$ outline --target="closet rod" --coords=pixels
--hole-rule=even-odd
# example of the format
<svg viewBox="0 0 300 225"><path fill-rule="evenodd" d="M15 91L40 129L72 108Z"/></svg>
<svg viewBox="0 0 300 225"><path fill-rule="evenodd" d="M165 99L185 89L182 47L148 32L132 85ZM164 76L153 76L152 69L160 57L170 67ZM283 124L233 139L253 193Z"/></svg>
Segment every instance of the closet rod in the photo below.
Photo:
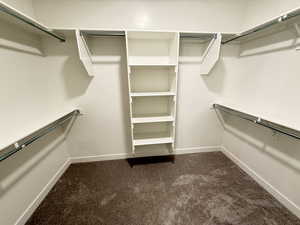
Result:
<svg viewBox="0 0 300 225"><path fill-rule="evenodd" d="M67 121L80 114L80 110L75 110L47 125L35 132L33 133L38 133L31 137L32 134L12 144L6 148L4 149L10 149L12 150L4 151L6 150L0 150L0 154L1 152L2 151L6 152L0 155L0 161L2 161L8 158L16 153L21 150L30 145L34 142L53 131L57 128L62 125ZM28 139L29 136L30 138Z"/></svg>
<svg viewBox="0 0 300 225"><path fill-rule="evenodd" d="M45 33L61 41L61 42L65 42L66 40L64 37L57 34L50 29L46 27L45 27L31 19L14 10L10 8L6 5L0 2L0 11L1 11L9 15L14 17L23 22Z"/></svg>
<svg viewBox="0 0 300 225"><path fill-rule="evenodd" d="M104 36L102 37L117 36L123 36L121 37L125 36L125 32L123 31L113 31L101 30L103 31L97 30L82 30L80 31L81 35L93 36L97 37L101 37Z"/></svg>
<svg viewBox="0 0 300 225"><path fill-rule="evenodd" d="M300 140L300 131L281 125L264 119L260 118L256 116L239 111L222 105L216 104L213 105L214 108L219 110L225 112L243 119L254 123L270 129L276 132L292 137L296 139Z"/></svg>
<svg viewBox="0 0 300 225"><path fill-rule="evenodd" d="M288 20L298 16L300 15L300 9L296 9L296 10L290 12L284 15L278 17L274 19L256 27L241 33L230 39L223 41L222 44L226 44L246 36L253 34L270 27L274 25Z"/></svg>
<svg viewBox="0 0 300 225"><path fill-rule="evenodd" d="M180 38L197 38L195 39L205 38L207 39L216 38L217 34L216 33L208 34L198 34L194 33L196 34L190 33L181 33L180 36Z"/></svg>

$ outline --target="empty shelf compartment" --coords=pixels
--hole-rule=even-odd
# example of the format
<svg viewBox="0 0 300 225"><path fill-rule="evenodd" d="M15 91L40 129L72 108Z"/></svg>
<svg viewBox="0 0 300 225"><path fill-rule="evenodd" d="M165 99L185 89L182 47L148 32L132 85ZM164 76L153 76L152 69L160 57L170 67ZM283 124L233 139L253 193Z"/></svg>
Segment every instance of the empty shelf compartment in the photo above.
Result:
<svg viewBox="0 0 300 225"><path fill-rule="evenodd" d="M171 120L170 116L174 115L174 98L173 98L169 96L150 96L146 97L142 96L144 97L136 97L132 99L132 117L135 118L164 117L162 118L153 118L153 120L164 120L166 119L170 121ZM169 117L167 119L166 116L168 116Z"/></svg>
<svg viewBox="0 0 300 225"><path fill-rule="evenodd" d="M131 78L131 89L130 91L134 93L139 92L171 92L175 93L176 91L176 74L173 68L158 66L160 67L135 67L131 69L130 80Z"/></svg>
<svg viewBox="0 0 300 225"><path fill-rule="evenodd" d="M128 45L128 61L130 66L165 66L175 66L177 62L177 52L179 37L178 33L172 32L148 32L130 31L127 33Z"/></svg>

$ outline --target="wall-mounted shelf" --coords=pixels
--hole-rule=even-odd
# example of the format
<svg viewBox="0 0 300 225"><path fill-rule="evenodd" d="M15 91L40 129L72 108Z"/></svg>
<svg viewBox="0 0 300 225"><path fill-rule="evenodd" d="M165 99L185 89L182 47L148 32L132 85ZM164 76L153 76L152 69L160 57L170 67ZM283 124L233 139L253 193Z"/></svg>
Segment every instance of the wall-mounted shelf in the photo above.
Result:
<svg viewBox="0 0 300 225"><path fill-rule="evenodd" d="M2 161L10 157L33 143L43 137L55 130L59 127L63 125L68 121L77 116L81 113L80 112L77 108L76 110L72 110L71 112L64 114L58 118L57 118L53 121L42 124L40 127L28 133L20 138L16 139L13 143L6 145L2 146L0 150L0 161Z"/></svg>
<svg viewBox="0 0 300 225"><path fill-rule="evenodd" d="M57 33L52 29L51 29L32 18L19 11L14 8L3 2L0 2L0 19L8 22L15 25L19 26L24 30L40 35L46 34L47 35L57 39L63 42L67 41L66 40L65 37Z"/></svg>
<svg viewBox="0 0 300 225"><path fill-rule="evenodd" d="M250 29L244 31L238 34L235 34L230 37L226 37L224 41L222 41L222 44L227 44L231 42L241 40L246 37L251 36L269 28L276 27L274 26L279 25L285 22L289 21L294 18L300 16L300 8L298 8L293 10L292 10L281 15L256 26Z"/></svg>
<svg viewBox="0 0 300 225"><path fill-rule="evenodd" d="M240 110L234 109L224 105L218 104L214 104L213 106L214 108L226 113L233 115L256 124L270 129L278 133L280 133L294 138L300 140L300 131L298 130L279 123L274 122L267 119L262 118L259 116L247 113Z"/></svg>
<svg viewBox="0 0 300 225"><path fill-rule="evenodd" d="M121 37L125 36L125 32L124 31L116 30L107 30L87 29L76 29L76 37L79 55L81 61L89 76L94 76L93 65L95 63L100 63L103 58L95 56L92 55L92 51L89 49L88 40L89 38L102 37ZM120 62L120 61L119 57L116 61L116 57L114 57L114 61L116 62Z"/></svg>

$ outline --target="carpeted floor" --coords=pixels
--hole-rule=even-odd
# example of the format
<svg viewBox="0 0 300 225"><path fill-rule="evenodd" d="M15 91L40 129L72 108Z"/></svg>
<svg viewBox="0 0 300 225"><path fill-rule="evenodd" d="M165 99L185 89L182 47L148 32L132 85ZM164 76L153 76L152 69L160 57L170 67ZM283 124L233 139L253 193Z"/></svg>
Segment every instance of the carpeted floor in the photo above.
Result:
<svg viewBox="0 0 300 225"><path fill-rule="evenodd" d="M173 159L165 158L158 158L131 160L121 160L79 164L75 164L70 167L49 194L26 224L27 225L300 225L300 221L232 162L221 153L206 153L177 156Z"/></svg>

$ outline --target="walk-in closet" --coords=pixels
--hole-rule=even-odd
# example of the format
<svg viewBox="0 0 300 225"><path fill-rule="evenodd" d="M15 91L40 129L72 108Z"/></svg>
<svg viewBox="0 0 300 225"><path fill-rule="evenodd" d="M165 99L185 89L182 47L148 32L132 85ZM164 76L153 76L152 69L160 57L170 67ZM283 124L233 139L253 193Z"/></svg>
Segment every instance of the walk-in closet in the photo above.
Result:
<svg viewBox="0 0 300 225"><path fill-rule="evenodd" d="M300 91L300 1L294 0L104 0L1 0L0 8L0 225L300 225Z"/></svg>

